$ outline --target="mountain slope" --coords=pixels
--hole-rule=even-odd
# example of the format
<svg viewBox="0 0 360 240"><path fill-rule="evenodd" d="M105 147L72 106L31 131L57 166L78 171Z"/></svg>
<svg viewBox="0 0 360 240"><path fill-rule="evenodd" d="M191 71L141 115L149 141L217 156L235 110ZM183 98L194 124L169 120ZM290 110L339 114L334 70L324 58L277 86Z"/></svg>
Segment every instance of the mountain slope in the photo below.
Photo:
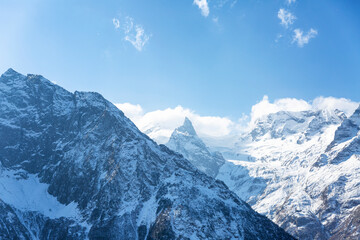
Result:
<svg viewBox="0 0 360 240"><path fill-rule="evenodd" d="M200 170L209 175L210 176L215 177L218 173L220 166L224 164L225 160L220 153L216 152L211 152L197 135L195 130L192 125L191 121L187 118L185 118L183 125L175 129L170 138L166 146L175 151L181 154Z"/></svg>
<svg viewBox="0 0 360 240"><path fill-rule="evenodd" d="M226 157L237 157L233 160L229 159L221 167L216 177L221 180L242 199L280 225L292 234L300 239L358 239L360 230L358 221L360 198L360 142L359 138L360 122L360 107L349 119L340 110L328 111L278 112L267 115L257 120L249 131L238 138L232 149L225 149ZM212 161L210 156L202 155L202 148L192 147L193 138L186 132L195 132L192 128L188 131L182 126L180 131L175 129L171 140L173 149L187 156L205 156L199 164L195 161L194 165L201 169ZM196 138L196 142L203 142Z"/></svg>
<svg viewBox="0 0 360 240"><path fill-rule="evenodd" d="M249 132L240 138L242 139L234 145L233 151L238 153L247 154L256 161L231 161L223 166L220 170L218 178L222 180L239 196L251 204L254 209L268 217L299 239L352 239L360 238L358 224L354 219L358 216L360 200L359 176L360 170L360 141L358 140L359 122L358 118L359 110L357 110L348 120L341 111L331 112L327 111L281 112L267 115L257 121ZM264 189L251 189L245 184L237 184L260 178L265 184ZM243 175L244 168L248 170L248 175Z"/></svg>
<svg viewBox="0 0 360 240"><path fill-rule="evenodd" d="M0 164L0 228L1 238L10 239L22 238L29 239L46 239L51 238L74 239L229 239L291 239L293 238L265 217L259 215L233 193L222 182L217 181L195 169L186 159L165 147L157 144L139 131L131 121L125 117L123 113L97 93L76 92L72 94L38 75L22 75L10 69L0 77Z"/></svg>

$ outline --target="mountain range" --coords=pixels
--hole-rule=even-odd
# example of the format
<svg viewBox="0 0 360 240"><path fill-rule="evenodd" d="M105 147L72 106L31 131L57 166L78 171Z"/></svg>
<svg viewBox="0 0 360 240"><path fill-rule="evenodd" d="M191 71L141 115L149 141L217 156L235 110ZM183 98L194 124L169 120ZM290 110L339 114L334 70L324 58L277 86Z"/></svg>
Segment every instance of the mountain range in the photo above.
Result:
<svg viewBox="0 0 360 240"><path fill-rule="evenodd" d="M0 239L295 239L266 217L256 212L252 208L221 181L213 178L225 163L220 154L209 151L200 141L191 143L195 150L203 149L202 154L211 160L202 173L190 161L196 159L196 155L189 153L188 159L164 146L156 143L143 133L118 109L96 92L70 92L52 83L40 75L29 74L25 76L9 68L0 78ZM195 135L187 119L184 128L178 128L179 132ZM177 139L187 139L185 135L179 134ZM198 163L205 163L202 158Z"/></svg>
<svg viewBox="0 0 360 240"><path fill-rule="evenodd" d="M296 112L282 111L265 115L255 121L249 129L230 142L226 148L214 146L210 148L203 144L201 149L216 149L222 152L226 160L219 168L215 177L223 182L242 199L247 202L258 212L265 215L298 239L360 239L360 224L359 220L360 206L360 106L348 119L343 112L336 110L300 111ZM188 157L194 165L205 164L197 168L203 171L213 166L213 159L188 143L201 142L193 130L192 140L177 137L186 134L185 128L191 124L186 120L184 126L175 130L169 141L168 147ZM205 158L209 159L207 165Z"/></svg>

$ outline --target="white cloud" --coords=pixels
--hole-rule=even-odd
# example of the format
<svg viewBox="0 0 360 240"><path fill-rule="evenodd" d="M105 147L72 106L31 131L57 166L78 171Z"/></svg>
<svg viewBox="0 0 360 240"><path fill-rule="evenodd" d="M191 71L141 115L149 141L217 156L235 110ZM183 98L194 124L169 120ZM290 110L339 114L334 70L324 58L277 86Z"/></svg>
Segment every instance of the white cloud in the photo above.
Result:
<svg viewBox="0 0 360 240"><path fill-rule="evenodd" d="M303 47L304 45L308 43L311 38L315 38L318 33L316 29L315 31L312 27L307 33L307 34L304 35L303 31L299 29L295 29L294 31L293 42L292 40L293 44L295 41L299 47Z"/></svg>
<svg viewBox="0 0 360 240"><path fill-rule="evenodd" d="M325 97L318 97L313 100L308 102L304 100L300 99L290 98L286 98L278 99L271 103L265 94L262 101L252 106L250 125L254 123L258 119L271 113L275 113L281 111L289 111L293 112L310 110L314 111L323 110L331 112L337 109L344 112L348 117L354 112L359 105L359 102L354 102L348 99L343 98Z"/></svg>
<svg viewBox="0 0 360 240"><path fill-rule="evenodd" d="M132 18L128 16L125 18L124 25L123 29L125 34L127 34L131 32L134 26L134 22L133 18Z"/></svg>
<svg viewBox="0 0 360 240"><path fill-rule="evenodd" d="M311 105L307 102L305 100L292 98L284 98L276 100L273 103L269 102L268 96L265 95L262 100L258 103L252 106L251 116L251 120L250 123L252 124L258 119L269 114L274 113L281 111L304 111L309 110L311 109Z"/></svg>
<svg viewBox="0 0 360 240"><path fill-rule="evenodd" d="M220 137L228 135L231 131L234 124L231 120L225 117L211 116L202 116L189 109L178 106L174 108L169 108L162 110L153 111L143 114L143 111L140 105L134 105L127 103L123 104L114 104L120 109L136 124L138 128L160 143L166 143L171 135L175 128L180 127L187 116L192 122L199 136L206 137Z"/></svg>
<svg viewBox="0 0 360 240"><path fill-rule="evenodd" d="M351 100L343 98L325 97L319 97L315 99L314 99L312 103L312 106L314 110L323 110L332 111L336 109L343 111L348 117L352 115L357 108L359 107L359 103L351 101Z"/></svg>
<svg viewBox="0 0 360 240"><path fill-rule="evenodd" d="M136 25L135 28L135 34L130 34L125 36L125 40L130 42L138 51L142 51L143 48L150 38L147 34L145 34L143 27L139 25Z"/></svg>
<svg viewBox="0 0 360 240"><path fill-rule="evenodd" d="M146 113L137 123L139 129L145 132L150 129L152 129L151 137L158 140L167 141L174 129L182 125L185 117L188 117L192 122L199 136L204 136L219 137L230 134L232 123L230 119L224 117L210 116L201 116L189 109L183 108L182 106L178 106L174 108L168 108L164 110L159 110L151 112Z"/></svg>
<svg viewBox="0 0 360 240"><path fill-rule="evenodd" d="M270 102L268 97L264 96L260 102L252 106L251 115L243 114L241 118L236 121L234 121L226 117L216 116L202 116L190 109L179 106L162 110L158 110L145 113L140 105L134 105L129 103L119 104L114 104L120 109L136 124L138 128L159 143L166 143L170 137L174 129L182 125L185 117L188 117L192 122L199 136L209 142L216 140L221 142L221 139L231 138L252 127L256 120L269 114L281 111L305 111L309 110L316 111L320 110L333 111L337 109L344 112L348 117L352 114L360 104L344 98L324 97L318 97L311 101L306 101L301 99L289 98L283 98Z"/></svg>
<svg viewBox="0 0 360 240"><path fill-rule="evenodd" d="M118 103L120 104L115 104L116 107L123 111L126 116L131 119L133 120L131 121L136 121L140 119L143 115L143 111L142 107L138 104L135 105L130 103L121 103L123 104Z"/></svg>
<svg viewBox="0 0 360 240"><path fill-rule="evenodd" d="M210 12L207 0L194 0L193 4L197 5L201 11L202 15L206 17L208 16Z"/></svg>
<svg viewBox="0 0 360 240"><path fill-rule="evenodd" d="M296 18L293 14L289 12L282 8L280 9L279 9L278 13L278 17L281 21L281 24L286 28L287 28L294 23L294 22Z"/></svg>
<svg viewBox="0 0 360 240"><path fill-rule="evenodd" d="M113 24L115 28L116 29L120 28L120 23L119 19L115 18L113 18L112 22L113 20Z"/></svg>
<svg viewBox="0 0 360 240"><path fill-rule="evenodd" d="M146 34L144 28L139 24L134 23L134 19L128 16L127 17L123 19L121 26L120 24L120 20L116 18L113 19L113 22L115 29L121 28L119 27L122 26L122 30L124 35L124 40L130 42L138 51L142 51L143 48L150 38L150 35Z"/></svg>

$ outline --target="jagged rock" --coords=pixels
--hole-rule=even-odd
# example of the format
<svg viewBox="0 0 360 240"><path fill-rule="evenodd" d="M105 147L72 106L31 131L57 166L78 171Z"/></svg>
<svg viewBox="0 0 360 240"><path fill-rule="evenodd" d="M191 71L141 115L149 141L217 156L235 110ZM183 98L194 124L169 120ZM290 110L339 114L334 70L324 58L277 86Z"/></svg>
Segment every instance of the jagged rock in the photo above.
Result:
<svg viewBox="0 0 360 240"><path fill-rule="evenodd" d="M226 162L222 155L218 152L211 152L208 148L198 136L190 120L186 117L184 121L183 125L175 129L166 145L171 149L181 154L200 170L209 175L210 176L214 177L218 174L219 168Z"/></svg>

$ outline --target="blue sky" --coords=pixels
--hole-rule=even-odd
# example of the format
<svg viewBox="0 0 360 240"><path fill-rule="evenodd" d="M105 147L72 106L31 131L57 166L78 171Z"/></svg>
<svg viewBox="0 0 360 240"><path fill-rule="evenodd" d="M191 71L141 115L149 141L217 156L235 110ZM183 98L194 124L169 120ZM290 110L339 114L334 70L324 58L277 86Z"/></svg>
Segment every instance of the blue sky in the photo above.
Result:
<svg viewBox="0 0 360 240"><path fill-rule="evenodd" d="M252 105L260 101L267 94L271 100L289 97L308 100L321 96L345 97L360 102L360 2L355 0L297 0L290 3L286 0L271 1L249 0L200 0L162 1L158 0L76 1L20 1L0 1L0 71L4 72L9 66L20 72L40 74L69 90L97 91L114 103L128 102L141 105L146 112L181 105L204 115L226 116L233 119L241 117L242 113L249 113ZM301 34L297 43L294 39L296 32ZM282 25L279 15L285 20ZM136 33L139 37L136 43Z"/></svg>

